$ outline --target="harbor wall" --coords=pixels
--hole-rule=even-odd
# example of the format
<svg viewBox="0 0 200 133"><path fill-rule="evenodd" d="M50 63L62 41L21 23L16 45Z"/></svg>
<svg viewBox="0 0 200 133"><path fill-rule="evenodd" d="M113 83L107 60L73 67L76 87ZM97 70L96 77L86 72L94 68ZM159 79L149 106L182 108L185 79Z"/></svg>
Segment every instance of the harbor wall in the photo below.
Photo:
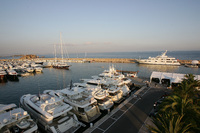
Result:
<svg viewBox="0 0 200 133"><path fill-rule="evenodd" d="M73 62L92 62L90 63L95 62L101 62L116 63L136 63L136 59L124 58L64 58L64 60L67 60ZM178 63L179 61L182 65L187 64L191 64L192 60L178 60ZM56 59L54 58L35 58L31 60L50 60L54 61ZM23 59L0 59L0 61L15 60L25 60ZM57 60L61 60L61 58L57 58ZM198 61L200 62L200 60ZM198 64L200 65L200 63Z"/></svg>

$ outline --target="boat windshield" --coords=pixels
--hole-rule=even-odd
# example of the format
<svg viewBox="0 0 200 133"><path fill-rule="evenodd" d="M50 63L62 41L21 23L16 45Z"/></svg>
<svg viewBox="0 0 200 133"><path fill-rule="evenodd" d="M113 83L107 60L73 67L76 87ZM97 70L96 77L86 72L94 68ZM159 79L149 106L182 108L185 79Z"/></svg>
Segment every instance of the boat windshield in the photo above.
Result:
<svg viewBox="0 0 200 133"><path fill-rule="evenodd" d="M103 99L97 99L97 102L101 104L102 104L109 100L109 98L107 97Z"/></svg>
<svg viewBox="0 0 200 133"><path fill-rule="evenodd" d="M121 92L119 91L118 91L114 93L110 93L109 92L110 96L114 96L119 94Z"/></svg>
<svg viewBox="0 0 200 133"><path fill-rule="evenodd" d="M94 105L90 105L84 108L84 109L86 112L90 110L94 107Z"/></svg>

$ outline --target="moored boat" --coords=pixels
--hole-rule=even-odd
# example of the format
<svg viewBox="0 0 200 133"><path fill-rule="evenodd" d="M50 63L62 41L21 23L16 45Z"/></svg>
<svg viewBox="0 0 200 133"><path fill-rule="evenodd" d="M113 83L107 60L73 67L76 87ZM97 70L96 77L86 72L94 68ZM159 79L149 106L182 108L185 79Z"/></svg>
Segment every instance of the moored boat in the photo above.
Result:
<svg viewBox="0 0 200 133"><path fill-rule="evenodd" d="M14 104L5 105L1 104L0 104L0 132L3 133L36 133L38 129L37 124L33 121L28 113L21 108L16 108L18 107Z"/></svg>
<svg viewBox="0 0 200 133"><path fill-rule="evenodd" d="M7 75L9 80L14 81L18 81L19 79L18 78L18 74L15 70L11 69L7 69L7 74L9 75Z"/></svg>
<svg viewBox="0 0 200 133"><path fill-rule="evenodd" d="M70 105L63 102L63 99L56 97L54 97L48 94L41 94L40 96L28 94L21 97L20 102L22 104L23 108L25 108L38 123L40 127L44 129L45 131L54 133L69 132L74 132L79 129L81 124L80 123L77 118L76 115L71 112L72 108Z"/></svg>
<svg viewBox="0 0 200 133"><path fill-rule="evenodd" d="M84 122L89 123L93 121L98 118L101 114L99 108L97 104L97 100L91 95L84 93L84 89L83 89L79 87L70 87L72 88L67 88L60 90L52 91L54 90L49 90L49 94L57 96L62 97L64 98L64 102L68 103L69 104L73 107L73 113L75 113L77 115L78 119Z"/></svg>
<svg viewBox="0 0 200 133"><path fill-rule="evenodd" d="M173 57L169 57L166 55L167 51L167 49L165 52L160 55L159 55L156 57L150 57L147 59L138 59L137 62L141 64L146 64L161 65L178 65L176 66L182 65L177 61L178 60Z"/></svg>

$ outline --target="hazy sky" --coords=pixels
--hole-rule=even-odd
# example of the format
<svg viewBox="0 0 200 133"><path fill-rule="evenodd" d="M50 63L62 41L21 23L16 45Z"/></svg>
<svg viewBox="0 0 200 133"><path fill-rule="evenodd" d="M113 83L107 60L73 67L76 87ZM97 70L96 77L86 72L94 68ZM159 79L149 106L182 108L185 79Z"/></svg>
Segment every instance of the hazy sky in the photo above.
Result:
<svg viewBox="0 0 200 133"><path fill-rule="evenodd" d="M69 53L112 52L152 51L177 50L200 50L200 0L0 0L0 55L11 54L54 54L54 44L60 44L60 32L62 32L63 42Z"/></svg>

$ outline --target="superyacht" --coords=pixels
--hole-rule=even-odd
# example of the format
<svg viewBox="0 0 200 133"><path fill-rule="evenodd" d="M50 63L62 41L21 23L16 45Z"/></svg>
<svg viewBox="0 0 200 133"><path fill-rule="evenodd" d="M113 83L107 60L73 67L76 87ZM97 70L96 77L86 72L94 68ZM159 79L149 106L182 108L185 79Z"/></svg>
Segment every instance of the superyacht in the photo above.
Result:
<svg viewBox="0 0 200 133"><path fill-rule="evenodd" d="M178 60L173 57L169 57L166 55L167 51L167 49L165 52L160 55L159 55L156 57L150 57L147 59L138 59L137 62L141 64L146 64L161 65L179 65L181 64L177 61Z"/></svg>

